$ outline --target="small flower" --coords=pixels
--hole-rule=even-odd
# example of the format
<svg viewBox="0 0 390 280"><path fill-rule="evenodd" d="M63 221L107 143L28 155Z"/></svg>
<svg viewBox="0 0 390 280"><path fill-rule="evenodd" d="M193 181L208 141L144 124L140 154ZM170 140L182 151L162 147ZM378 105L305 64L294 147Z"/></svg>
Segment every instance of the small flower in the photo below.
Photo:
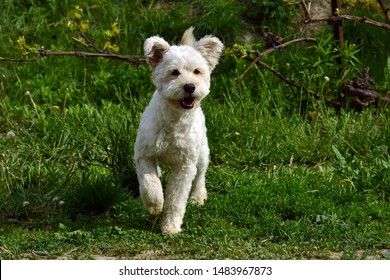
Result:
<svg viewBox="0 0 390 280"><path fill-rule="evenodd" d="M290 63L286 63L286 65L285 65L288 70L291 66Z"/></svg>
<svg viewBox="0 0 390 280"><path fill-rule="evenodd" d="M77 29L77 24L73 21L69 20L71 21L68 21L67 25L68 27L71 31L76 31Z"/></svg>
<svg viewBox="0 0 390 280"><path fill-rule="evenodd" d="M328 76L324 76L324 82L326 83L330 81L330 78Z"/></svg>
<svg viewBox="0 0 390 280"><path fill-rule="evenodd" d="M59 207L61 207L66 203L62 200L58 202Z"/></svg>
<svg viewBox="0 0 390 280"><path fill-rule="evenodd" d="M85 33L89 29L90 25L89 27L89 22L87 21L81 21L80 26L80 31Z"/></svg>
<svg viewBox="0 0 390 280"><path fill-rule="evenodd" d="M118 26L118 22L116 21L112 24L112 28L111 30L107 30L105 31L105 35L110 38L115 36L119 34L120 32L120 30Z"/></svg>
<svg viewBox="0 0 390 280"><path fill-rule="evenodd" d="M80 12L81 14L83 11L83 9L78 5L73 6L75 7L75 10Z"/></svg>
<svg viewBox="0 0 390 280"><path fill-rule="evenodd" d="M26 207L29 206L30 202L28 201L24 201L22 205L24 206L22 207Z"/></svg>
<svg viewBox="0 0 390 280"><path fill-rule="evenodd" d="M60 199L58 198L60 197L57 196L53 197L52 201L55 202L56 202Z"/></svg>
<svg viewBox="0 0 390 280"><path fill-rule="evenodd" d="M52 106L53 109L59 110L61 108L57 105Z"/></svg>
<svg viewBox="0 0 390 280"><path fill-rule="evenodd" d="M112 52L117 53L119 51L119 47L115 44L112 44L108 41L106 44L106 48L110 50Z"/></svg>

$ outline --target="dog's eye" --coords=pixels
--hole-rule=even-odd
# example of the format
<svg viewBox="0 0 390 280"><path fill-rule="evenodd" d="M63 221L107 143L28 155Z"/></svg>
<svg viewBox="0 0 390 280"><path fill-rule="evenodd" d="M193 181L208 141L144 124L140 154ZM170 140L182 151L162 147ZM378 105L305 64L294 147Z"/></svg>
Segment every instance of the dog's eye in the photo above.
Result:
<svg viewBox="0 0 390 280"><path fill-rule="evenodd" d="M171 74L171 75L176 76L180 75L180 74L179 70L176 69L172 71Z"/></svg>
<svg viewBox="0 0 390 280"><path fill-rule="evenodd" d="M197 75L201 73L199 69L195 69L194 71L194 75L195 74Z"/></svg>

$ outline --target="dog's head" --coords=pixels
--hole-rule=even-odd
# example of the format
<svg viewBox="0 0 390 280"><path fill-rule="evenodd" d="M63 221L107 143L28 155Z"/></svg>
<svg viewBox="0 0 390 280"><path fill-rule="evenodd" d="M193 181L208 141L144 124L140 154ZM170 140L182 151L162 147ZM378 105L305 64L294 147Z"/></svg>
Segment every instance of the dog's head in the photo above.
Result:
<svg viewBox="0 0 390 280"><path fill-rule="evenodd" d="M196 41L193 35L193 29L191 26L184 34L180 46L170 46L163 38L156 36L148 38L145 42L144 49L147 61L153 72L153 81L159 93L172 105L176 108L185 109L190 109L199 107L201 100L209 93L210 83L210 74L217 64L223 48L222 42L217 37L208 36Z"/></svg>

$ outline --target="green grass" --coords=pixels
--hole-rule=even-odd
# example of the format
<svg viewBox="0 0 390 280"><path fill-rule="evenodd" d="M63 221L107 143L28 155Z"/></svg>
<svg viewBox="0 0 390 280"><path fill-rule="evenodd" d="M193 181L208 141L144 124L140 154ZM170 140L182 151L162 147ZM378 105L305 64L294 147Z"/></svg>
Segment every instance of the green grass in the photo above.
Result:
<svg viewBox="0 0 390 280"><path fill-rule="evenodd" d="M389 225L390 221L390 112L389 108L369 109L359 113L348 110L338 112L301 92L288 87L271 74L260 68L253 68L237 86L234 81L249 65L226 56L213 73L211 93L203 103L211 153L211 162L207 175L208 199L204 207L188 205L182 234L164 237L160 232L160 221L149 216L137 198L132 151L139 119L153 92L149 69L145 65L137 68L121 62L63 57L45 59L37 63L17 64L0 63L0 241L0 259L89 259L105 257L124 259L154 258L159 259L389 259L390 241ZM189 25L196 25L199 36L213 33L228 42L237 41L245 25L241 11L234 8L237 2L229 0L219 22L214 16L223 3L219 1L173 2L161 1L136 1L128 6L111 5L103 1L93 6L84 1L80 4L93 25L91 32L98 42L103 42L103 33L117 17L122 31L116 42L124 54L140 54L143 40L152 35L159 34L174 42ZM76 2L59 3L50 0L44 7L34 2L6 1L0 5L2 56L20 56L14 49L14 41L23 33L31 43L43 43L47 48L64 50L80 48L71 42L74 35L65 27L67 12ZM268 56L266 61L290 77L325 94L333 95L341 81L337 80L336 65L312 66L318 58L331 60L313 47L302 53L298 47ZM388 82L379 80L378 88L388 92ZM332 78L329 84L321 84L324 74ZM290 70L285 67L286 61L291 64ZM385 64L384 74L390 66ZM375 55L389 55L384 52Z"/></svg>

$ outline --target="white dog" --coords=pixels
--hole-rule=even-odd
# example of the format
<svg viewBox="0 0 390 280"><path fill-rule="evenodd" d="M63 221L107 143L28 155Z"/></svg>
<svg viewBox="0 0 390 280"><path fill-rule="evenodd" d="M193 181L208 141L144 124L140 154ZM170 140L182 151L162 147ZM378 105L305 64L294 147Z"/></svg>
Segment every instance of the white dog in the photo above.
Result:
<svg viewBox="0 0 390 280"><path fill-rule="evenodd" d="M151 37L145 41L144 50L148 63L153 72L153 80L156 90L149 105L142 115L135 144L135 153L134 157L136 166L141 198L145 207L150 214L156 216L162 214L161 229L163 234L174 234L180 232L188 198L198 204L202 205L208 196L205 186L205 175L209 160L209 153L204 116L200 106L202 99L209 93L210 83L210 74L217 64L223 48L221 41L215 37L208 36L196 41L193 35L193 30L191 26L184 34L180 46L170 46L164 39L157 36ZM158 164L170 166L170 173L164 196L163 189L160 181Z"/></svg>

